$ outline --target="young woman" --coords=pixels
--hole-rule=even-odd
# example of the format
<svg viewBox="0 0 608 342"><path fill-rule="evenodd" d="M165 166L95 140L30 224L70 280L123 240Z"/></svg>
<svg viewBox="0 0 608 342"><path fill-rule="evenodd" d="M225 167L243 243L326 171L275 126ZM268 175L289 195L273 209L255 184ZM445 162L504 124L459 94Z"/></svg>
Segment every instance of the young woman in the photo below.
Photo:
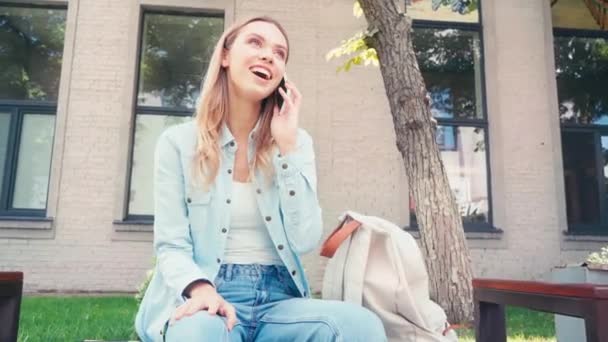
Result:
<svg viewBox="0 0 608 342"><path fill-rule="evenodd" d="M155 203L154 245L157 259L156 268L136 318L136 331L144 341L386 341L382 322L370 311L352 304L311 299L309 287L299 255L316 249L322 234L322 219L317 197L315 160L311 137L297 125L302 96L292 82L286 81L286 92L278 86L284 76L289 53L287 35L279 23L269 17L254 17L235 24L222 35L211 58L194 121L168 128L160 137L156 148L154 173ZM283 103L279 108L279 95Z"/></svg>

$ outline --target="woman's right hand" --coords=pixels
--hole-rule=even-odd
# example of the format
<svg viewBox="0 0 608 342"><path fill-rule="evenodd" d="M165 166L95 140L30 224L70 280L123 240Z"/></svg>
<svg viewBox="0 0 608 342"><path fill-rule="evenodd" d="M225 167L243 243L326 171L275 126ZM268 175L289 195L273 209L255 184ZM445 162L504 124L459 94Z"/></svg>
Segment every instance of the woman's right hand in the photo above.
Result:
<svg viewBox="0 0 608 342"><path fill-rule="evenodd" d="M190 297L185 303L181 305L175 310L173 315L170 320L170 326L176 321L184 317L190 316L200 311L206 310L211 315L219 314L226 317L228 331L231 331L236 322L236 312L234 306L227 302L223 297L219 295L211 284L205 283L201 283L194 285L190 291Z"/></svg>

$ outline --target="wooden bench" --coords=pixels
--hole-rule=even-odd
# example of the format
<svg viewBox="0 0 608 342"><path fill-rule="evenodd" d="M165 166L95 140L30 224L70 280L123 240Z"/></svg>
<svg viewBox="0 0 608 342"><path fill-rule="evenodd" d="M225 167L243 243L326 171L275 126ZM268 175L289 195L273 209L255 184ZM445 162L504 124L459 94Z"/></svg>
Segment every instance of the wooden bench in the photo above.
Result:
<svg viewBox="0 0 608 342"><path fill-rule="evenodd" d="M19 323L20 307L22 295L23 283L23 272L0 272L0 341L17 341Z"/></svg>
<svg viewBox="0 0 608 342"><path fill-rule="evenodd" d="M587 342L608 342L608 285L578 284L561 284L527 281L519 281L495 279L473 279L475 310L475 329L477 342L506 342L505 305L521 307L541 311L583 318L585 322Z"/></svg>

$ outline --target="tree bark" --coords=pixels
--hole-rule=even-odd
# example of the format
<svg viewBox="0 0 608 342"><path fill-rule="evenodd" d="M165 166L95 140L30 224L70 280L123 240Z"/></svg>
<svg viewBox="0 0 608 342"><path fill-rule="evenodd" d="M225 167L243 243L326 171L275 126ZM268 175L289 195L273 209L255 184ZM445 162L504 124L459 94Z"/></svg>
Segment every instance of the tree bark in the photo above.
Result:
<svg viewBox="0 0 608 342"><path fill-rule="evenodd" d="M380 68L389 102L396 134L397 146L403 158L410 192L415 202L422 247L428 272L431 297L445 309L451 323L470 322L473 318L472 277L471 263L460 215L443 166L435 138L436 130L436 122L432 117L426 96L426 89L417 61L411 39L411 20L399 8L395 0L358 0L368 23L370 32L377 28L377 33L367 39L368 46L375 48L379 59Z"/></svg>

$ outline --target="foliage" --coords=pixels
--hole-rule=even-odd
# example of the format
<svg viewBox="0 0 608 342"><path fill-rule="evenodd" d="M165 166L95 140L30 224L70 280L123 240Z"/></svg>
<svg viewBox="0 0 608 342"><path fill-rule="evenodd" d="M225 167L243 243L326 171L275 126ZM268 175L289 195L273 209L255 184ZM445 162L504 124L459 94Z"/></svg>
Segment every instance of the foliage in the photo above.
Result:
<svg viewBox="0 0 608 342"><path fill-rule="evenodd" d="M477 94L476 80L481 63L479 38L476 33L453 29L437 29L419 28L414 31L412 38L419 67L426 84L431 101L433 116L440 118L453 117L470 119L479 117L480 111L476 99L482 94Z"/></svg>
<svg viewBox="0 0 608 342"><path fill-rule="evenodd" d="M180 107L193 108L199 93L203 75L208 66L212 51L224 28L223 19L217 18L159 14L145 14L144 29L140 67L139 104L145 104L154 99L161 103L150 103L167 107Z"/></svg>
<svg viewBox="0 0 608 342"><path fill-rule="evenodd" d="M477 89L476 84L481 63L479 35L475 32L456 29L441 29L419 28L414 31L412 38L418 63L426 84L430 99L433 115L438 118L462 118L471 119L479 117L482 109L476 99L481 98L481 94L476 94ZM379 61L375 49L369 47L365 40L378 31L363 31L357 33L352 37L341 42L340 46L329 51L326 56L327 61L345 56L349 58L337 68L337 72L350 70L353 65L370 65L378 66ZM354 2L353 15L360 18L363 13L358 2ZM477 9L477 1L467 1L468 11ZM450 5L464 2L448 0L442 0L441 5ZM483 151L483 146L479 146L479 151Z"/></svg>
<svg viewBox="0 0 608 342"><path fill-rule="evenodd" d="M344 71L348 72L353 65L363 65L367 66L371 64L374 66L379 66L379 60L375 49L369 47L365 39L376 33L376 31L370 31L367 30L358 32L350 38L342 41L338 47L333 49L326 54L326 61L344 56L352 56L342 65L337 68L337 72ZM360 18L363 14L363 12L358 1L355 1L353 8L353 14L356 18Z"/></svg>
<svg viewBox="0 0 608 342"><path fill-rule="evenodd" d="M53 101L57 99L62 60L66 20L66 11L59 9L39 9L16 7L0 7L0 71L0 98L19 100L44 100Z"/></svg>
<svg viewBox="0 0 608 342"><path fill-rule="evenodd" d="M340 46L330 51L326 56L326 60L329 60L343 56L349 56L355 53L355 56L351 57L342 65L338 67L337 72L343 71L349 71L352 65L363 65L367 66L371 64L375 66L379 65L377 53L375 49L369 48L364 39L374 34L375 32L364 31L357 33L351 38L342 41Z"/></svg>
<svg viewBox="0 0 608 342"><path fill-rule="evenodd" d="M563 37L557 36L555 40L554 47L555 51L556 69L559 97L559 114L562 122L588 124L608 124L608 94L605 90L605 85L608 81L608 39L603 38Z"/></svg>
<svg viewBox="0 0 608 342"><path fill-rule="evenodd" d="M608 246L606 246L602 248L600 252L595 252L590 254L587 259L587 262L591 264L606 265L608 265Z"/></svg>
<svg viewBox="0 0 608 342"><path fill-rule="evenodd" d="M349 71L352 65L360 65L369 66L367 65L379 66L378 58L375 49L369 47L365 39L372 36L378 31L372 31L366 30L356 33L350 38L342 41L338 47L331 50L326 56L327 61L344 56L351 56L343 64L337 68L337 72L343 71ZM432 9L436 10L441 6L451 6L452 10L461 14L465 14L477 9L478 4L478 0L432 0ZM353 8L353 14L356 18L360 18L364 14L358 1L355 1ZM419 0L406 0L406 4L410 4Z"/></svg>

